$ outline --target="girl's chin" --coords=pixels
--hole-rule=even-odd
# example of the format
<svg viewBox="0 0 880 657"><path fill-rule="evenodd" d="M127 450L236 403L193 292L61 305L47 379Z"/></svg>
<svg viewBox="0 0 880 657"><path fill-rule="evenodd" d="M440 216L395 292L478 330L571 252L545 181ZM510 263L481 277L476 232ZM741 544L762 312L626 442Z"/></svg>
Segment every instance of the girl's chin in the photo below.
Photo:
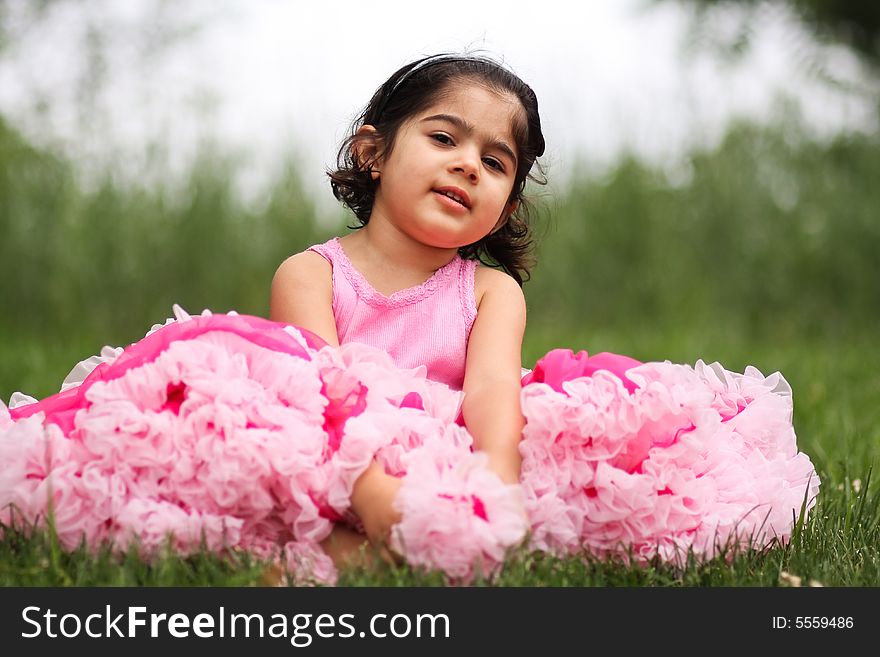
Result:
<svg viewBox="0 0 880 657"><path fill-rule="evenodd" d="M424 244L439 249L443 249L456 250L473 243L479 241L480 237L473 237L457 231L427 231L417 238Z"/></svg>

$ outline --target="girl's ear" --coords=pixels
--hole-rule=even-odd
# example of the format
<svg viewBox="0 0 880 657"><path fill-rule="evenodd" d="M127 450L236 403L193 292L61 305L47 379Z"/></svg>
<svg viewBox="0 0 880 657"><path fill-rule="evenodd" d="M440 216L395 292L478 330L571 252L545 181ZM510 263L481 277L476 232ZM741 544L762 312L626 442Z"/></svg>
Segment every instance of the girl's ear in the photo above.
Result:
<svg viewBox="0 0 880 657"><path fill-rule="evenodd" d="M519 200L511 200L505 207L498 221L489 234L493 234L502 228L507 222L512 214L515 212L519 205Z"/></svg>
<svg viewBox="0 0 880 657"><path fill-rule="evenodd" d="M369 171L373 180L377 180L380 175L380 170L376 167L380 159L381 138L379 136L375 127L369 124L360 127L356 134L357 138L352 144L352 151L358 166L363 170Z"/></svg>

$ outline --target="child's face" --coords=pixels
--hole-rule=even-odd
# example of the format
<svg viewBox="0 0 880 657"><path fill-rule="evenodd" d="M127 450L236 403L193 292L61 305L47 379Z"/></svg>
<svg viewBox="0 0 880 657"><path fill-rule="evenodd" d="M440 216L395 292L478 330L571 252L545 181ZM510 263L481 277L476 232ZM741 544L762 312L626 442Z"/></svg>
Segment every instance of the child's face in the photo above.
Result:
<svg viewBox="0 0 880 657"><path fill-rule="evenodd" d="M378 162L379 182L370 220L389 221L399 230L423 244L440 248L456 248L476 242L504 223L517 204L508 202L516 175L518 154L512 132L513 119L522 111L516 97L496 93L474 83L457 84L441 99L403 124L399 129L390 157ZM457 195L458 201L445 194Z"/></svg>

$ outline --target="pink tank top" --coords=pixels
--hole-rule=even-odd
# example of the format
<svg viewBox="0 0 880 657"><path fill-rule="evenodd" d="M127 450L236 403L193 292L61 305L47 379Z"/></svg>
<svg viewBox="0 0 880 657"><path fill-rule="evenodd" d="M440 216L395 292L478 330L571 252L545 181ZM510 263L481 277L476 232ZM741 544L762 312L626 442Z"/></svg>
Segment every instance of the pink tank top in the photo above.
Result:
<svg viewBox="0 0 880 657"><path fill-rule="evenodd" d="M477 312L474 294L474 276L477 263L458 256L437 271L423 284L396 292L388 297L377 291L350 262L338 239L334 238L326 243L313 246L308 249L322 255L332 265L333 310L340 344L359 342L377 347L387 352L398 367L409 369L424 365L429 379L444 383L457 390L463 388L467 343Z"/></svg>

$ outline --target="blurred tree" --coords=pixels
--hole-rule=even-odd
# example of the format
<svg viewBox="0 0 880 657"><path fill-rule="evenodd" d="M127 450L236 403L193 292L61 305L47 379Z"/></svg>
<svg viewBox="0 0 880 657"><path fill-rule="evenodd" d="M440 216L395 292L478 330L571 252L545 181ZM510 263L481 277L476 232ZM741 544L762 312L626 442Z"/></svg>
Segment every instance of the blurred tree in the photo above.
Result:
<svg viewBox="0 0 880 657"><path fill-rule="evenodd" d="M875 65L880 63L880 3L863 0L793 0L789 2L793 8L814 31L821 36L828 34L838 40L851 45L864 55L874 60Z"/></svg>
<svg viewBox="0 0 880 657"><path fill-rule="evenodd" d="M698 22L705 21L714 10L734 7L742 10L739 15L742 20L736 38L730 42L734 49L747 45L751 24L755 20L760 20L761 11L769 6L784 6L822 43L834 42L853 48L872 68L875 75L880 74L880 3L867 0L677 0L681 4L694 6Z"/></svg>
<svg viewBox="0 0 880 657"><path fill-rule="evenodd" d="M17 87L13 97L19 109L0 108L0 112L41 145L65 151L68 146L63 139L53 139L52 125L75 122L78 138L80 167L89 159L88 143L101 144L100 152L111 150L107 135L111 114L108 110L109 96L123 79L127 84L125 93L135 97L141 106L148 106L162 84L156 73L213 20L224 11L223 7L202 3L175 3L168 0L140 0L124 3L107 0L0 0L0 66Z"/></svg>

